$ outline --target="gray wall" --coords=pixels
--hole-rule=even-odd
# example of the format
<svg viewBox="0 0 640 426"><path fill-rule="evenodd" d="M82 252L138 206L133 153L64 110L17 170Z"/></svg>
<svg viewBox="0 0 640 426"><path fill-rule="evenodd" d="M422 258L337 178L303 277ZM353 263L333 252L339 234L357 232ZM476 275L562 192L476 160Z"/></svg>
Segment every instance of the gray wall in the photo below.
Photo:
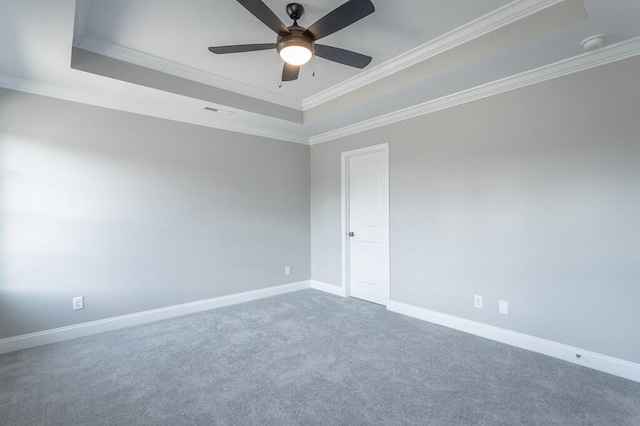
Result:
<svg viewBox="0 0 640 426"><path fill-rule="evenodd" d="M312 253L312 279L340 286L340 152L369 145L390 142L391 296L393 300L533 335L640 363L640 308L640 115L640 87L637 83L640 58L634 58L410 120L312 147L311 151ZM510 315L498 315L498 299L510 302ZM483 295L485 309L473 309L473 294Z"/></svg>
<svg viewBox="0 0 640 426"><path fill-rule="evenodd" d="M0 89L0 338L161 307L310 279L310 247L309 147L301 145L238 134ZM85 310L72 312L71 297L85 295ZM284 266L292 266L292 275L284 276Z"/></svg>

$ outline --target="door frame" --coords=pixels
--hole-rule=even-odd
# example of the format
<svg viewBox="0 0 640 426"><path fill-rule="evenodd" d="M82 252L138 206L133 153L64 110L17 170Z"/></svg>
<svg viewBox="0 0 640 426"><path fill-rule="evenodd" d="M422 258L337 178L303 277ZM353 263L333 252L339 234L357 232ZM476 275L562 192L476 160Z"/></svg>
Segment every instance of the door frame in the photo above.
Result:
<svg viewBox="0 0 640 426"><path fill-rule="evenodd" d="M343 152L341 154L341 226L342 286L344 291L345 297L350 297L351 293L349 283L350 268L349 249L349 238L347 234L349 229L349 215L350 211L349 206L350 201L349 184L349 159L355 157L378 152L382 152L386 162L386 174L384 177L387 190L385 194L383 194L386 201L387 217L387 221L383 225L384 250L383 255L383 264L384 278L387 282L387 292L384 305L388 308L390 300L390 267L389 238L389 220L390 194L389 179L389 144L385 143L359 149Z"/></svg>

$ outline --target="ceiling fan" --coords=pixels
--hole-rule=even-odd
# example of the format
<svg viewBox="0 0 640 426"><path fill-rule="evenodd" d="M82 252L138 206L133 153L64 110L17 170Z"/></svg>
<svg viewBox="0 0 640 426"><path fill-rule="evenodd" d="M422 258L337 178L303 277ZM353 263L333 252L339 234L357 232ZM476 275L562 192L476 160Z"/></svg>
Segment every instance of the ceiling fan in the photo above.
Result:
<svg viewBox="0 0 640 426"><path fill-rule="evenodd" d="M315 55L334 62L362 69L372 61L371 57L351 51L326 45L316 44L316 41L342 29L356 22L374 12L375 8L371 0L350 0L330 12L306 29L297 23L304 13L304 7L298 3L289 3L286 8L287 13L294 22L288 28L262 0L236 0L258 19L278 34L275 43L252 44L208 47L211 52L217 54L237 53L276 49L280 56L285 62L281 81L292 81L298 78L300 67L306 63Z"/></svg>

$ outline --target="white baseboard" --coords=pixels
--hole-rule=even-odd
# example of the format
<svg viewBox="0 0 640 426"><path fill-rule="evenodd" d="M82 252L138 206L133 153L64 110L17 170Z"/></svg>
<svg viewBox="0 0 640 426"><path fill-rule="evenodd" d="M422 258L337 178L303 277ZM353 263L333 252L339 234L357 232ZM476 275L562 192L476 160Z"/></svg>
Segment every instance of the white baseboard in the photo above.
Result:
<svg viewBox="0 0 640 426"><path fill-rule="evenodd" d="M457 317L394 301L391 301L387 309L391 311L454 329L499 342L546 355L559 359L638 382L640 382L640 364L589 351L552 341ZM579 359L576 354L580 355Z"/></svg>
<svg viewBox="0 0 640 426"><path fill-rule="evenodd" d="M322 282L314 280L311 280L310 283L311 288L321 291L329 293L335 295L343 297L347 297L346 290L345 288Z"/></svg>
<svg viewBox="0 0 640 426"><path fill-rule="evenodd" d="M265 298L310 288L310 281L302 281L294 283L282 285L187 303L94 321L7 338L0 340L0 354L11 352L46 344L53 343L141 324L227 306Z"/></svg>

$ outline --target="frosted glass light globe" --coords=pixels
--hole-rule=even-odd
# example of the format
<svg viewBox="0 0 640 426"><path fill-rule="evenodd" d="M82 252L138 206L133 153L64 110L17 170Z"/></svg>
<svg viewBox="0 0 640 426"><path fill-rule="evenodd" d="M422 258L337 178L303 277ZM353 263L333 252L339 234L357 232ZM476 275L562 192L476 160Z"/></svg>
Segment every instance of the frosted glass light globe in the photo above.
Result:
<svg viewBox="0 0 640 426"><path fill-rule="evenodd" d="M312 52L307 48L303 46L291 45L292 46L287 46L280 50L280 55L283 60L287 63L294 66L300 66L306 63L310 60L312 56Z"/></svg>

